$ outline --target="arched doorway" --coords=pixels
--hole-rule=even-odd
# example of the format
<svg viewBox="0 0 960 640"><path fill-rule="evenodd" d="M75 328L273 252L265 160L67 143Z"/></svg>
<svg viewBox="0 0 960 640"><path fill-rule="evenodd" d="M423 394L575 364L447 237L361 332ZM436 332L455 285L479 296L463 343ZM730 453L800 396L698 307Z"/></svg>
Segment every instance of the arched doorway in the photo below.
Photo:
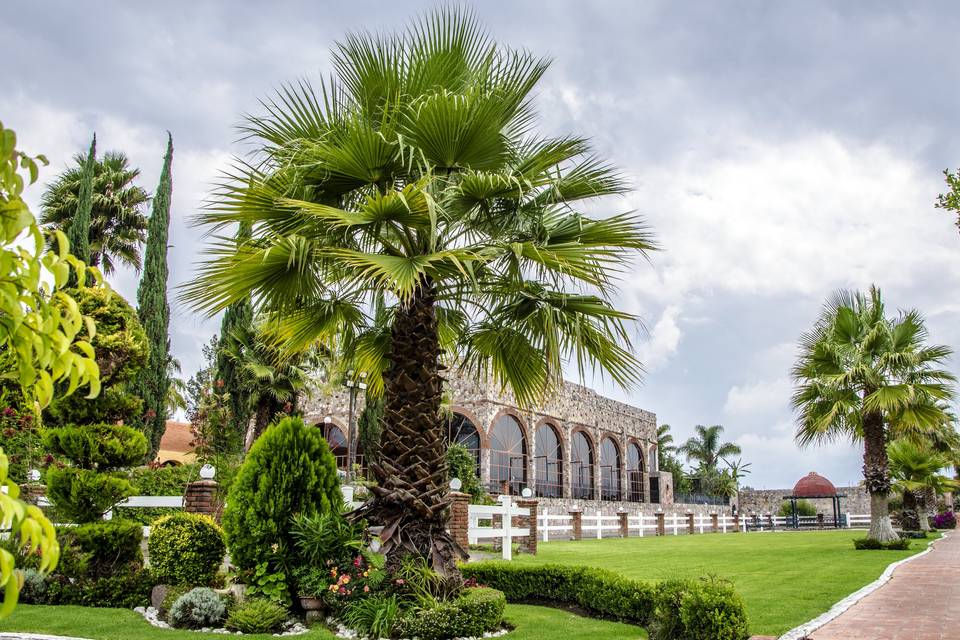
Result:
<svg viewBox="0 0 960 640"><path fill-rule="evenodd" d="M622 465L620 450L614 439L608 436L601 439L600 456L601 484L601 500L618 501L622 499L621 469Z"/></svg>
<svg viewBox="0 0 960 640"><path fill-rule="evenodd" d="M335 459L337 468L345 471L347 467L348 454L347 439L342 429L334 424L330 423L325 425L324 430L324 436Z"/></svg>
<svg viewBox="0 0 960 640"><path fill-rule="evenodd" d="M479 477L481 442L479 432L471 420L462 414L454 412L448 420L447 427L447 440L448 444L457 444L464 447L473 456L475 463L475 472Z"/></svg>
<svg viewBox="0 0 960 640"><path fill-rule="evenodd" d="M594 456L592 443L584 432L578 431L573 434L571 441L571 492L573 498L594 499Z"/></svg>
<svg viewBox="0 0 960 640"><path fill-rule="evenodd" d="M643 455L639 446L635 443L631 442L627 448L627 464L628 500L632 502L643 502L644 498L643 467Z"/></svg>
<svg viewBox="0 0 960 640"><path fill-rule="evenodd" d="M510 494L520 494L526 485L527 479L526 459L527 455L527 443L522 429L516 418L508 414L503 414L494 422L490 439L490 467L491 491L498 493L508 487Z"/></svg>
<svg viewBox="0 0 960 640"><path fill-rule="evenodd" d="M536 468L536 492L539 497L562 497L563 492L562 471L563 458L561 441L557 431L552 425L545 423L538 428L535 435L535 448L534 457Z"/></svg>

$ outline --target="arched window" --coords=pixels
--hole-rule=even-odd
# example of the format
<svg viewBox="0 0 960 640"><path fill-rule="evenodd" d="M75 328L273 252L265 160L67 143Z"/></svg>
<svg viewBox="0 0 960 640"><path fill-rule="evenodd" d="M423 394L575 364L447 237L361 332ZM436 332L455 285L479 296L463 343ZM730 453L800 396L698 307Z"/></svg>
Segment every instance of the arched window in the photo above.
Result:
<svg viewBox="0 0 960 640"><path fill-rule="evenodd" d="M643 455L639 446L635 443L629 443L627 449L627 470L628 492L628 500L634 502L642 502L644 498L643 467Z"/></svg>
<svg viewBox="0 0 960 640"><path fill-rule="evenodd" d="M504 414L497 419L493 426L491 434L490 457L490 464L491 490L495 492L503 491L505 483L511 494L520 494L526 485L527 477L526 463L527 449L526 441L522 430L516 419L512 415Z"/></svg>
<svg viewBox="0 0 960 640"><path fill-rule="evenodd" d="M448 421L447 438L447 442L461 445L473 455L475 462L475 471L479 476L480 452L480 437L476 427L469 418L458 413L453 413Z"/></svg>
<svg viewBox="0 0 960 640"><path fill-rule="evenodd" d="M561 442L558 434L555 428L548 424L544 424L536 430L535 440L536 490L538 496L545 497L562 497L562 466L563 462Z"/></svg>
<svg viewBox="0 0 960 640"><path fill-rule="evenodd" d="M336 461L337 468L343 470L347 469L348 450L346 437L343 431L336 425L331 423L326 425L324 436Z"/></svg>
<svg viewBox="0 0 960 640"><path fill-rule="evenodd" d="M571 445L571 481L572 497L582 499L594 499L594 456L591 442L584 432L579 431L573 434Z"/></svg>
<svg viewBox="0 0 960 640"><path fill-rule="evenodd" d="M613 438L607 436L601 441L600 454L601 484L601 500L617 501L622 499L621 472L622 464L620 450Z"/></svg>

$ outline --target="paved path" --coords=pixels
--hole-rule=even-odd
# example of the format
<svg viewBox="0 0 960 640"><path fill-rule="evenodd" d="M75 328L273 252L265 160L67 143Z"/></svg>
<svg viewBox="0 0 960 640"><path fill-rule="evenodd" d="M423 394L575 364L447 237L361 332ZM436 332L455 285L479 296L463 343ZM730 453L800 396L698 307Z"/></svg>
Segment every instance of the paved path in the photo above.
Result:
<svg viewBox="0 0 960 640"><path fill-rule="evenodd" d="M959 530L935 544L931 552L896 568L888 582L833 620L808 636L812 640L960 640L960 534ZM861 553L880 553L872 550Z"/></svg>

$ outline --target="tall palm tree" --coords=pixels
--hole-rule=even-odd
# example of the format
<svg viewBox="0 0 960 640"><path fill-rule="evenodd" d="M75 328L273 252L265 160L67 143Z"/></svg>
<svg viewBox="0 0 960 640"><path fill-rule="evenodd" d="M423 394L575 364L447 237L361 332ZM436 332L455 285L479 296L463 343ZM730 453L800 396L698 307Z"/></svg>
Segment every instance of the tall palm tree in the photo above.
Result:
<svg viewBox="0 0 960 640"><path fill-rule="evenodd" d="M896 318L887 318L880 290L873 286L868 293L841 291L836 293L825 306L815 327L800 338L801 353L793 370L795 386L793 405L798 415L797 442L802 446L842 438L864 443L864 478L871 500L871 521L869 537L882 541L897 539L889 518L888 498L891 488L887 451L888 440L901 436L916 437L936 431L948 418L941 404L952 398L954 377L940 367L952 352L948 347L926 345L927 333L923 319L916 311L900 312Z"/></svg>
<svg viewBox="0 0 960 640"><path fill-rule="evenodd" d="M903 529L929 531L927 494L938 495L956 488L958 483L940 472L950 463L947 457L934 451L932 447L906 438L901 438L890 443L887 448L891 475L894 481L894 488L903 494Z"/></svg>
<svg viewBox="0 0 960 640"><path fill-rule="evenodd" d="M722 425L715 425L708 427L701 425L695 425L695 434L676 450L686 456L688 462L695 462L701 471L710 473L716 471L719 461L723 458L741 454L741 448L734 443L721 441L724 429Z"/></svg>
<svg viewBox="0 0 960 640"><path fill-rule="evenodd" d="M657 426L657 450L660 456L670 454L677 449L673 444L674 440L673 436L670 432L672 427L668 424L662 424Z"/></svg>
<svg viewBox="0 0 960 640"><path fill-rule="evenodd" d="M456 366L511 388L520 404L529 405L560 383L565 362L580 369L597 366L625 387L638 381L641 369L629 348L627 323L635 319L612 305L617 277L653 248L650 234L636 213L591 217L582 212L587 201L627 190L618 173L593 154L585 138L536 136L531 93L549 64L527 52L498 47L466 10L448 8L432 12L400 34L351 34L334 48L334 76L317 92L304 82L284 89L264 103L266 114L248 118L241 129L259 148L253 160L237 163L199 221L224 230L243 220L253 224L253 237L238 248L228 236L217 241L184 294L184 301L212 314L247 295L274 318L289 350L361 336L378 299L393 309L389 331L369 337L355 352L374 393L384 393L385 409L380 462L370 466L378 485L365 516L384 527L381 536L390 567L412 553L427 559L442 575L457 576L455 559L463 553L444 529L448 516L444 430L440 409L444 369Z"/></svg>
<svg viewBox="0 0 960 640"><path fill-rule="evenodd" d="M92 266L98 266L104 274L111 275L120 263L139 271L141 267L140 249L146 238L147 218L143 210L149 198L145 190L133 183L140 176L140 170L129 166L128 158L122 152L110 151L101 160L95 160L93 198L89 239ZM74 156L74 165L59 175L42 196L40 223L66 232L77 210L83 165L86 160L86 155L78 154Z"/></svg>

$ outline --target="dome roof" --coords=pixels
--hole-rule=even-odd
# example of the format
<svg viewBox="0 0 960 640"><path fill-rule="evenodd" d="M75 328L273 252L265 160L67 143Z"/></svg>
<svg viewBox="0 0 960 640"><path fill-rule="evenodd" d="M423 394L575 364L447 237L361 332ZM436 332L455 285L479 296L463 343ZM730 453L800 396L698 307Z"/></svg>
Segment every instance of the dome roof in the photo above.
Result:
<svg viewBox="0 0 960 640"><path fill-rule="evenodd" d="M833 496L837 494L836 487L826 478L814 472L810 472L808 475L800 479L795 485L793 491L793 495L801 497L808 496Z"/></svg>

